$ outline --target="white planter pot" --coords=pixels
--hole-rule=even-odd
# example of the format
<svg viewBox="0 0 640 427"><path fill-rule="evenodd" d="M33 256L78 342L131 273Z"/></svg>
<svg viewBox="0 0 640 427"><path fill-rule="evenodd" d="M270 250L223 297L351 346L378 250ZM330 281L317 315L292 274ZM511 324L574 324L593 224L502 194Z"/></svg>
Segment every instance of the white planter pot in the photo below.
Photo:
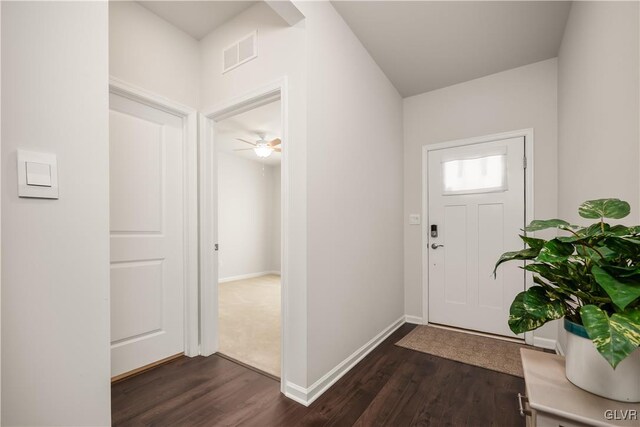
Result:
<svg viewBox="0 0 640 427"><path fill-rule="evenodd" d="M609 399L626 402L640 402L640 348L618 364L615 371L600 354L590 339L578 335L582 334L586 336L583 327L570 322L565 319L565 328L567 332L567 345L565 350L566 366L566 377L573 384L589 392Z"/></svg>

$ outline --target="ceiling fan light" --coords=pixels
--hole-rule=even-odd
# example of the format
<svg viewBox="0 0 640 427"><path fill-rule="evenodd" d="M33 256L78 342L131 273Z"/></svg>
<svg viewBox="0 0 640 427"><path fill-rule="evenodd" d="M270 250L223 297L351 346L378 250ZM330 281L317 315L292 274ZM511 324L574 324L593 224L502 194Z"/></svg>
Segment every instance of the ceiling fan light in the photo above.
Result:
<svg viewBox="0 0 640 427"><path fill-rule="evenodd" d="M272 147L266 145L266 144L264 145L258 145L258 146L254 148L254 151L257 156L261 158L265 158L269 157L272 153L274 151Z"/></svg>

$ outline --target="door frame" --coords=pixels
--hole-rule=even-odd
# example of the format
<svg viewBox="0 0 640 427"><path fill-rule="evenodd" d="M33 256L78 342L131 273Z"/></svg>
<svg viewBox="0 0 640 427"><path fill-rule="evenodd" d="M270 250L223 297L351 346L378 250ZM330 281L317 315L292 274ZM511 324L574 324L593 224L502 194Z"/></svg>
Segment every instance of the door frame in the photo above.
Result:
<svg viewBox="0 0 640 427"><path fill-rule="evenodd" d="M289 182L290 161L287 148L288 138L288 89L287 78L283 77L269 84L264 85L242 95L220 103L216 106L206 110L199 116L200 188L200 295L201 355L208 356L218 351L218 268L211 254L217 241L217 160L215 130L215 122L269 103L279 99L281 103L282 152L281 169L281 344L281 370L280 381L283 394L287 376L287 356L292 353L290 348L288 315L289 311L289 261L288 257L289 239L289 205L290 201Z"/></svg>
<svg viewBox="0 0 640 427"><path fill-rule="evenodd" d="M184 352L186 356L192 357L200 354L199 346L198 277L198 201L197 175L198 157L197 111L191 108L119 79L111 76L109 80L109 93L113 93L135 101L180 117L183 122L183 204L184 208L183 217L183 234L184 294Z"/></svg>
<svg viewBox="0 0 640 427"><path fill-rule="evenodd" d="M422 258L422 324L428 325L429 279L429 253L428 246L429 236L428 185L428 155L430 151L456 147L466 146L519 137L524 137L526 165L525 174L525 223L529 223L533 220L534 210L534 133L533 128L524 129L476 137L447 141L439 143L423 145L422 150L422 216L423 220L421 244ZM525 290L533 285L533 276L531 272L524 271ZM533 346L533 332L524 332L525 343Z"/></svg>

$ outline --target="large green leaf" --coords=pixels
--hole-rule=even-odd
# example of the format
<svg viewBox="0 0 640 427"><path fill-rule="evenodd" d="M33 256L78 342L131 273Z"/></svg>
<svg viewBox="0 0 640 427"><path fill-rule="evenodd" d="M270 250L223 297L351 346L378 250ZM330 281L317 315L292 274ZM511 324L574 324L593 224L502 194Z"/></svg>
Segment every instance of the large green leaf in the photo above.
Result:
<svg viewBox="0 0 640 427"><path fill-rule="evenodd" d="M557 239L562 242L565 243L571 243L587 241L589 238L589 236L575 235L572 235L568 236L558 236Z"/></svg>
<svg viewBox="0 0 640 427"><path fill-rule="evenodd" d="M608 231L610 227L608 224L598 222L587 227L573 230L573 234L569 236L559 236L558 239L564 242L586 242L591 241L595 238L600 238L603 236L607 235ZM609 233L609 234L613 235L613 233Z"/></svg>
<svg viewBox="0 0 640 427"><path fill-rule="evenodd" d="M609 271L613 271L617 277L627 278L629 277L640 276L640 266L634 266L609 266L607 267Z"/></svg>
<svg viewBox="0 0 640 427"><path fill-rule="evenodd" d="M501 255L499 259L496 263L494 269L493 274L495 277L497 269L502 263L513 260L530 260L536 258L539 252L539 249L528 248L518 251L507 252Z"/></svg>
<svg viewBox="0 0 640 427"><path fill-rule="evenodd" d="M621 225L613 225L608 231L609 233L617 236L632 235L634 230L632 227L628 227Z"/></svg>
<svg viewBox="0 0 640 427"><path fill-rule="evenodd" d="M610 228L611 228L609 224L602 222L598 222L589 226L578 231L577 234L584 236L593 236L600 235L604 233L609 232Z"/></svg>
<svg viewBox="0 0 640 427"><path fill-rule="evenodd" d="M637 239L621 237L617 236L607 236L604 240L603 244L604 244L609 248L620 256L629 257L629 256L633 257L637 256L640 259L640 244L636 242Z"/></svg>
<svg viewBox="0 0 640 427"><path fill-rule="evenodd" d="M554 263L566 261L569 257L574 251L574 246L570 243L563 242L557 239L552 239L545 244L540 251L536 259L537 261L550 263Z"/></svg>
<svg viewBox="0 0 640 427"><path fill-rule="evenodd" d="M546 242L546 240L522 235L518 236L531 248L534 249L539 250L543 247Z"/></svg>
<svg viewBox="0 0 640 427"><path fill-rule="evenodd" d="M524 230L528 232L533 232L551 228L558 228L566 230L571 229L577 227L571 225L566 221L559 219L550 219L548 220L533 220Z"/></svg>
<svg viewBox="0 0 640 427"><path fill-rule="evenodd" d="M558 303L564 304L564 301L573 296L573 294L567 295L563 292L563 290L555 284L553 285L549 283L544 281L541 277L537 276L533 276L533 282L536 284L541 286L546 292L550 299L554 300L558 300ZM564 305L563 305L561 310L565 310Z"/></svg>
<svg viewBox="0 0 640 427"><path fill-rule="evenodd" d="M583 275L585 273L574 270L583 268L582 264L575 265L568 262L563 263L553 264L529 263L523 269L535 273L548 280L549 284L541 280L540 281L539 276L534 276L534 282L546 288L548 294L552 293L563 300L572 300L576 297L582 300L591 303L605 304L610 302L610 299L603 290L601 296L588 291L582 290L579 284L583 284L586 288L589 283ZM591 277L590 269L589 271L589 277ZM552 287L551 291L548 287Z"/></svg>
<svg viewBox="0 0 640 427"><path fill-rule="evenodd" d="M569 272L553 266L547 264L537 263L528 263L524 268L525 270L533 272L538 274L544 277L553 282L563 279L571 279Z"/></svg>
<svg viewBox="0 0 640 427"><path fill-rule="evenodd" d="M614 314L610 317L601 309L593 305L586 305L581 308L580 313L582 322L590 338L600 353L614 369L623 360L640 346L640 310L632 310L622 313L618 313Z"/></svg>
<svg viewBox="0 0 640 427"><path fill-rule="evenodd" d="M521 292L516 297L512 303L510 309L510 314L508 320L508 324L510 328L516 335L536 329L546 323L547 321L546 317L537 316L528 311L525 307L524 300L525 292Z"/></svg>
<svg viewBox="0 0 640 427"><path fill-rule="evenodd" d="M587 246L577 245L576 248L578 254L582 256L590 259L595 262L600 263L604 260L609 260L609 259L617 257L619 253L605 246L599 246L591 247Z"/></svg>
<svg viewBox="0 0 640 427"><path fill-rule="evenodd" d="M591 270L597 283L602 287L609 296L614 304L619 308L623 310L631 303L640 297L640 284L623 283L619 281L602 268L596 265L594 265Z"/></svg>
<svg viewBox="0 0 640 427"><path fill-rule="evenodd" d="M523 305L525 310L532 316L536 318L543 318L547 320L554 320L563 317L565 313L565 309L563 303L557 300L551 300L548 296L544 288L540 286L534 286L525 291L523 298Z"/></svg>
<svg viewBox="0 0 640 427"><path fill-rule="evenodd" d="M630 212L630 206L627 202L617 199L611 198L613 199L601 199L586 201L579 208L579 215L584 218L593 219L609 218L616 219L620 219L626 217Z"/></svg>
<svg viewBox="0 0 640 427"><path fill-rule="evenodd" d="M637 347L640 347L640 309L632 309L621 313L614 313L611 317L612 321L611 322L612 327L619 333L623 335Z"/></svg>

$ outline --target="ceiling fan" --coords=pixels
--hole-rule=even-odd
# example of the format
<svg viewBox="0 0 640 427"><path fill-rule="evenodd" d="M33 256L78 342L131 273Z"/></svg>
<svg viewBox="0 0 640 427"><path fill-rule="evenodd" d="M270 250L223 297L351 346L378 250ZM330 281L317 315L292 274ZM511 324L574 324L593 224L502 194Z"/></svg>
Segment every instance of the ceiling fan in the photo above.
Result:
<svg viewBox="0 0 640 427"><path fill-rule="evenodd" d="M268 141L264 139L265 135L258 135L259 139L255 142L251 142L240 138L235 138L238 140L253 146L252 148L238 149L233 150L236 151L240 151L253 150L258 157L263 158L269 157L273 152L281 152L281 140L278 138Z"/></svg>

